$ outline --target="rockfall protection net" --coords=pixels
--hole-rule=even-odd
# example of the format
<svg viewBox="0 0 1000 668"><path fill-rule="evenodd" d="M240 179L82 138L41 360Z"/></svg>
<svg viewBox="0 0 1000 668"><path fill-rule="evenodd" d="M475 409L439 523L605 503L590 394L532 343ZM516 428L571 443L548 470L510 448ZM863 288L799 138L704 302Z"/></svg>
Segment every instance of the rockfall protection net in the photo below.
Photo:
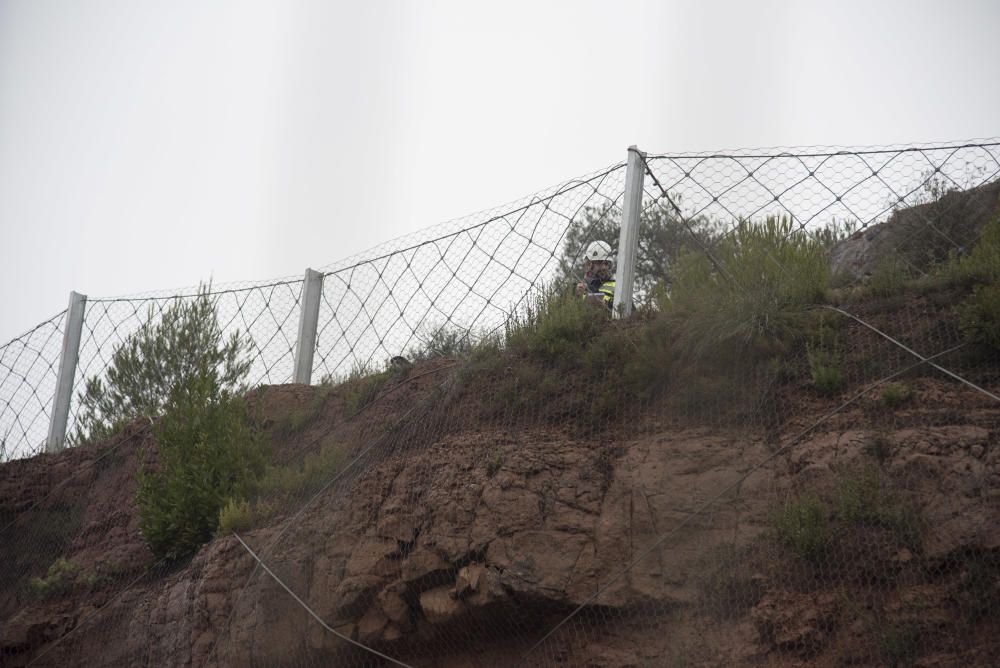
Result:
<svg viewBox="0 0 1000 668"><path fill-rule="evenodd" d="M44 450L57 380L59 359L63 336L64 311L0 347L0 462L15 458L32 456Z"/></svg>
<svg viewBox="0 0 1000 668"><path fill-rule="evenodd" d="M153 445L150 425L139 420L102 444L71 449L45 468L26 458L0 467L3 564L0 651L11 665L670 665L821 665L996 664L1000 591L1000 217L1000 141L955 145L646 156L635 318L612 321L590 302L557 296L579 280L581 250L594 238L616 243L625 168L614 167L505 208L437 228L325 269L314 375L323 385L260 388L251 397L271 446L271 465L258 488L227 516L219 537L179 564L152 556L139 534L133 499L138 447ZM248 328L257 344L253 383L289 378L297 314L265 320L276 300L295 313L300 291L290 282L232 292L251 296L217 308L227 328ZM111 300L89 305L84 337L95 350L113 350L114 322L141 324L148 300ZM91 376L107 363L108 352L86 356Z"/></svg>

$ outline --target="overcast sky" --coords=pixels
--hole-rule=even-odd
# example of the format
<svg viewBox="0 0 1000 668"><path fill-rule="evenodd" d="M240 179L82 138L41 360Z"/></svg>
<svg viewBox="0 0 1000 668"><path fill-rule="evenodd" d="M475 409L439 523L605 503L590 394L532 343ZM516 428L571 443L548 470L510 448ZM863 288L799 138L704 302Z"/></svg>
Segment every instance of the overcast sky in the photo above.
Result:
<svg viewBox="0 0 1000 668"><path fill-rule="evenodd" d="M864 145L1000 136L1000 4L996 0L785 2L540 2L316 2L280 0L162 1L0 0L0 344L65 307L71 288L97 298L188 285L213 276L216 283L296 275L429 225L484 209L623 159L629 143L653 152L784 145Z"/></svg>

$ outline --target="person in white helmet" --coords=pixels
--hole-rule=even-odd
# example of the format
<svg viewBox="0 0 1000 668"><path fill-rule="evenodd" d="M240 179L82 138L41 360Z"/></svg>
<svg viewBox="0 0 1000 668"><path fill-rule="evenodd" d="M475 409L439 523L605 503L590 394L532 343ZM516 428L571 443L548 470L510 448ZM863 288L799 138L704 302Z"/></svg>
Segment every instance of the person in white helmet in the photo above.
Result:
<svg viewBox="0 0 1000 668"><path fill-rule="evenodd" d="M586 251L584 265L585 272L584 281L577 284L576 288L577 294L586 299L604 305L609 311L613 309L615 284L612 268L614 256L610 245L603 241L598 240L589 244Z"/></svg>

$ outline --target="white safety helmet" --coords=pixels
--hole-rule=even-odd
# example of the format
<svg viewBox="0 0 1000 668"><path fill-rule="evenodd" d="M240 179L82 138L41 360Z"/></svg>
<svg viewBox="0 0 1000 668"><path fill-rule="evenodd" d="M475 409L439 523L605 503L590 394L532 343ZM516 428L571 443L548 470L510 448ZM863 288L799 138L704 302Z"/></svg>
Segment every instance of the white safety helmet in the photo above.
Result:
<svg viewBox="0 0 1000 668"><path fill-rule="evenodd" d="M586 249L585 259L592 262L601 261L612 263L614 262L614 256L610 245L603 241L599 240L590 243Z"/></svg>

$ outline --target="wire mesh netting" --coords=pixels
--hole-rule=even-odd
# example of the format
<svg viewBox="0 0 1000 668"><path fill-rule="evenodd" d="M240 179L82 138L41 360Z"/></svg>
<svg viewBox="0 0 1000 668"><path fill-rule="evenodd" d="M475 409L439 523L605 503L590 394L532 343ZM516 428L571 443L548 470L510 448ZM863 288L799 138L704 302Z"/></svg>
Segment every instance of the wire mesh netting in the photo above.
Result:
<svg viewBox="0 0 1000 668"><path fill-rule="evenodd" d="M235 334L247 340L246 356L251 363L246 378L251 385L290 382L299 317L301 280L287 279L276 282L247 286L232 286L213 290L210 285L204 287L214 307L215 318L223 338ZM78 392L71 404L69 437L71 443L84 440L88 432L80 422L81 401L86 392L87 381L93 379L104 380L115 353L144 326L155 329L165 313L180 304L191 304L198 300L198 289L184 294L89 300L84 319L75 383Z"/></svg>
<svg viewBox="0 0 1000 668"><path fill-rule="evenodd" d="M58 366L63 336L64 311L0 347L0 462L17 457L32 456L44 450L55 389L58 378Z"/></svg>
<svg viewBox="0 0 1000 668"><path fill-rule="evenodd" d="M268 445L268 464L252 489L225 501L213 539L180 562L152 551L142 536L135 499L139 449L155 450L157 427L138 420L106 441L59 454L59 474L26 458L0 467L5 575L0 587L0 652L11 665L410 665L414 666L859 665L996 665L1000 592L1000 286L1000 141L957 145L646 156L634 317L612 320L603 304L576 297L583 249L593 240L617 241L625 168L616 166L499 210L437 228L325 269L314 369L321 385L266 385L290 376L297 312L251 331L261 345L249 400ZM106 351L115 322L142 323L147 301L89 303L84 340ZM298 282L265 287L242 304L299 304ZM262 321L270 306L226 307L217 302L227 329ZM82 354L90 363L90 375L108 360Z"/></svg>
<svg viewBox="0 0 1000 668"><path fill-rule="evenodd" d="M315 373L341 378L356 368L376 368L388 358L423 348L449 331L473 339L501 328L534 289L571 276L559 275L565 238L587 215L608 216L619 205L624 183L624 166L618 165L560 185L508 205L451 222L396 241L366 254L326 267L320 312Z"/></svg>

